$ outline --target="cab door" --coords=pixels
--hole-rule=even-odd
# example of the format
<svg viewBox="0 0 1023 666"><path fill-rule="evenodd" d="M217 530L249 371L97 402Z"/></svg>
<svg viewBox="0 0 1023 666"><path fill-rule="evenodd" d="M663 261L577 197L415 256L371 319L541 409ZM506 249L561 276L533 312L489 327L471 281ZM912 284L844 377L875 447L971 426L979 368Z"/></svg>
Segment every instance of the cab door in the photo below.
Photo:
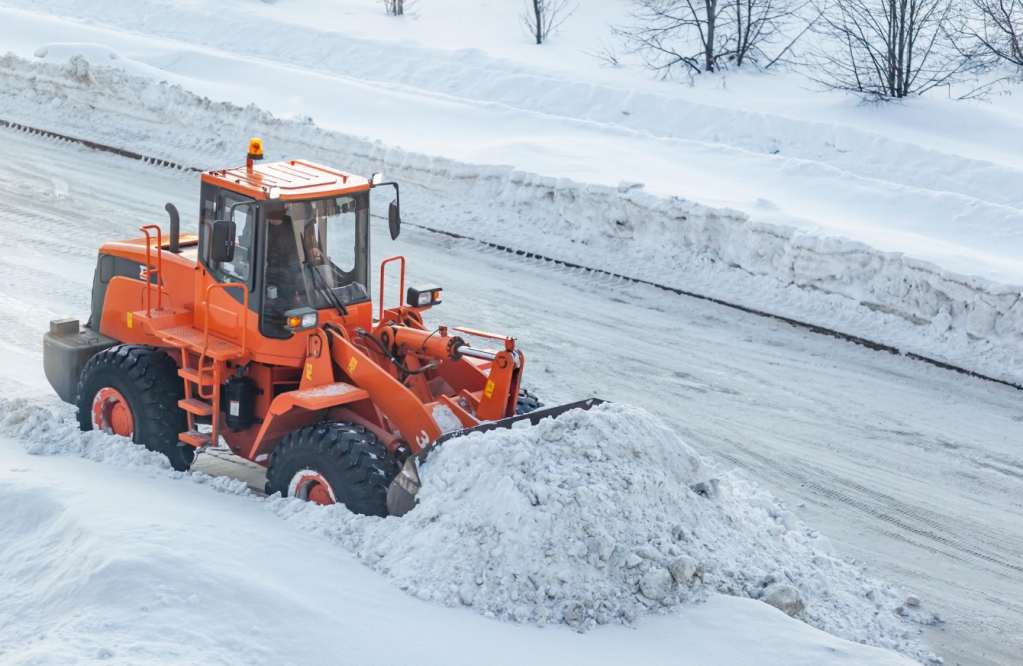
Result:
<svg viewBox="0 0 1023 666"><path fill-rule="evenodd" d="M258 299L254 288L258 237L258 227L261 211L260 203L249 197L204 183L202 218L200 229L200 263L207 274L207 279L196 281L200 292L196 294L196 326L204 327L208 316L210 332L224 339L240 344L243 329L248 326L253 313L258 311ZM234 252L230 261L215 262L210 259L209 247L213 224L218 220L230 220L234 222ZM213 284L244 284L244 291L240 288L209 288ZM248 311L243 307L248 295Z"/></svg>

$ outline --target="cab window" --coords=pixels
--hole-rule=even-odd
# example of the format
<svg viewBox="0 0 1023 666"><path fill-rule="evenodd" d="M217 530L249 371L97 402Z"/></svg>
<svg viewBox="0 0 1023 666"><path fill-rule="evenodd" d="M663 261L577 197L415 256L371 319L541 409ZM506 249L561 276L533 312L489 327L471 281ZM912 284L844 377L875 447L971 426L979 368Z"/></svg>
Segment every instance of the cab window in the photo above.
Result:
<svg viewBox="0 0 1023 666"><path fill-rule="evenodd" d="M219 282L239 282L248 284L251 276L255 234L257 209L252 199L229 191L220 191L216 208L216 219L230 219L234 221L236 234L234 256L231 262L211 262L210 270Z"/></svg>

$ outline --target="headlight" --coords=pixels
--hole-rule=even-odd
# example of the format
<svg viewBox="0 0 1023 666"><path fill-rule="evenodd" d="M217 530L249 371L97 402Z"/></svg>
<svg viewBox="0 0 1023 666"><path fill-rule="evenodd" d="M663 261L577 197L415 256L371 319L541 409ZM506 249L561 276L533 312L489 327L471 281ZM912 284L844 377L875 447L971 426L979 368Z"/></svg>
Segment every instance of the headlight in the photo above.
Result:
<svg viewBox="0 0 1023 666"><path fill-rule="evenodd" d="M286 325L289 330L294 332L307 330L315 328L318 323L318 312L311 308L305 307L289 311L285 313Z"/></svg>
<svg viewBox="0 0 1023 666"><path fill-rule="evenodd" d="M408 306L415 308L424 308L440 304L440 295L443 288L431 284L418 287L408 287L406 302Z"/></svg>

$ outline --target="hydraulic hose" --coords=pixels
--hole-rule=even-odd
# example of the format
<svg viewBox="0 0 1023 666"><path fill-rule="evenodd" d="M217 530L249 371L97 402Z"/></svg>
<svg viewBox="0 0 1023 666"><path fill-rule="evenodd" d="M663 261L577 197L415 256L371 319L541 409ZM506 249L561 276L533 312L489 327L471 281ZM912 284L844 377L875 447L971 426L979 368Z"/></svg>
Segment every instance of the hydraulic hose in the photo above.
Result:
<svg viewBox="0 0 1023 666"><path fill-rule="evenodd" d="M357 328L356 333L361 337L370 340L403 374L402 383L409 376L421 374L436 367L436 363L432 361L418 369L411 369L404 365L387 347L379 338L361 328Z"/></svg>

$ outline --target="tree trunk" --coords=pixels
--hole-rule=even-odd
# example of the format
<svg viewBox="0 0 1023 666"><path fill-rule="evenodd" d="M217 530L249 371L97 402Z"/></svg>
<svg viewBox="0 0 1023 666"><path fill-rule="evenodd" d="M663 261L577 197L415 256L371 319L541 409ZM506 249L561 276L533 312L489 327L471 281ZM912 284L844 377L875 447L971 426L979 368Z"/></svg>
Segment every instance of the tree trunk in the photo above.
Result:
<svg viewBox="0 0 1023 666"><path fill-rule="evenodd" d="M886 51L887 65L888 70L887 75L887 82L888 94L894 98L896 95L896 63L895 48L897 24L897 15L896 0L889 0L888 5L888 15L887 19L888 23Z"/></svg>
<svg viewBox="0 0 1023 666"><path fill-rule="evenodd" d="M541 4L544 0L533 0L534 10L535 13L536 43L538 45L542 44L543 34L543 21Z"/></svg>
<svg viewBox="0 0 1023 666"><path fill-rule="evenodd" d="M716 21L716 4L717 0L705 0L707 28L705 47L705 71L710 72L715 71L715 60L714 45Z"/></svg>
<svg viewBox="0 0 1023 666"><path fill-rule="evenodd" d="M736 0L736 15L737 35L736 58L736 66L741 67L746 46L745 41L746 36L745 27L742 17L742 0Z"/></svg>

